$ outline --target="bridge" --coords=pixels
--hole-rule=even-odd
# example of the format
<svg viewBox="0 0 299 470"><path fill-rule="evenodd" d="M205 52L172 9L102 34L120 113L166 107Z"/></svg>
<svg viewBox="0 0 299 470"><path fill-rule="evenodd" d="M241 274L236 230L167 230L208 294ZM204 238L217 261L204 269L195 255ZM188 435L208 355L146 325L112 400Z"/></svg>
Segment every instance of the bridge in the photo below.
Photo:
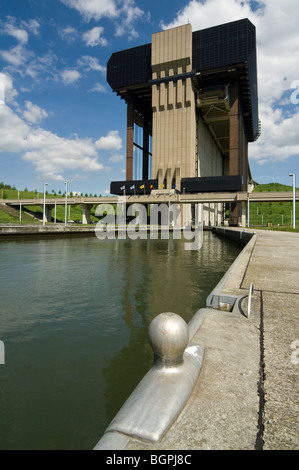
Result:
<svg viewBox="0 0 299 470"><path fill-rule="evenodd" d="M260 202L293 202L293 191L281 192L224 192L202 193L192 193L188 194L172 192L165 190L155 190L151 194L137 195L124 195L126 198L126 204L129 205L136 203L143 204L190 204L201 203L205 204L222 203L237 203ZM90 211L94 205L109 204L117 204L120 198L116 196L108 196L106 197L68 197L67 200L62 197L49 197L44 200L43 198L28 199L0 199L0 204L5 204L14 207L34 206L38 205L45 208L45 218L46 222L51 222L51 210L60 204L60 206L71 205L80 205L83 211L82 222L84 224L90 223ZM296 191L296 201L299 200L299 191Z"/></svg>

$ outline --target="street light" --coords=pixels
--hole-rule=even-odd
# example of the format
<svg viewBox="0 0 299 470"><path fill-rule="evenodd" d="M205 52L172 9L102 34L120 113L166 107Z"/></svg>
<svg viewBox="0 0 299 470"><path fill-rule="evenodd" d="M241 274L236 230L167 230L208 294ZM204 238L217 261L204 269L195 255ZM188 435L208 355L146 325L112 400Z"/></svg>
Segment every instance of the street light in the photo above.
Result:
<svg viewBox="0 0 299 470"><path fill-rule="evenodd" d="M67 180L64 184L66 185L65 202L65 226L67 226L67 195L68 187L68 183Z"/></svg>
<svg viewBox="0 0 299 470"><path fill-rule="evenodd" d="M293 227L295 230L296 226L296 176L297 175L293 174L288 175L293 178Z"/></svg>
<svg viewBox="0 0 299 470"><path fill-rule="evenodd" d="M45 226L45 225L46 216L45 218L46 213L45 215L46 199L46 187L48 184L49 183L44 183L44 193L43 208L43 226Z"/></svg>

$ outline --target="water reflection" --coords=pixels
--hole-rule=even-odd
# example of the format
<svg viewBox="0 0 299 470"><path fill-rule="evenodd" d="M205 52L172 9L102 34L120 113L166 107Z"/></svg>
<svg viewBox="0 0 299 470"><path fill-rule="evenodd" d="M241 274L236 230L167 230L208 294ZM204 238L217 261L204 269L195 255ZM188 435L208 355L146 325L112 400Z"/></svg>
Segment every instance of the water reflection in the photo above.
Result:
<svg viewBox="0 0 299 470"><path fill-rule="evenodd" d="M184 251L184 240L100 240L89 238L0 243L0 276L1 294L0 317L0 338L6 345L6 365L0 367L0 449L91 449L125 400L152 364L152 355L147 339L148 326L153 317L164 311L174 311L189 321L196 310L204 305L207 296L239 252L238 248L215 237L210 233L204 233L204 244L200 252Z"/></svg>

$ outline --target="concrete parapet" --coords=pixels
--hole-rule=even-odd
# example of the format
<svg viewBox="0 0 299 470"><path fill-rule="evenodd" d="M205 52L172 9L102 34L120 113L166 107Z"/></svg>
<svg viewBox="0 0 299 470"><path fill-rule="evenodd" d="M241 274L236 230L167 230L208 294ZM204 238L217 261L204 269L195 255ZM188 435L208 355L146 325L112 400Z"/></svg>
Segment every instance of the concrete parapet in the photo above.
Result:
<svg viewBox="0 0 299 470"><path fill-rule="evenodd" d="M44 226L40 225L22 225L4 224L0 224L0 238L6 238L22 237L24 236L29 237L40 236L38 237L46 236L50 236L71 235L90 234L95 236L95 227L87 226L81 226L58 224L53 224Z"/></svg>

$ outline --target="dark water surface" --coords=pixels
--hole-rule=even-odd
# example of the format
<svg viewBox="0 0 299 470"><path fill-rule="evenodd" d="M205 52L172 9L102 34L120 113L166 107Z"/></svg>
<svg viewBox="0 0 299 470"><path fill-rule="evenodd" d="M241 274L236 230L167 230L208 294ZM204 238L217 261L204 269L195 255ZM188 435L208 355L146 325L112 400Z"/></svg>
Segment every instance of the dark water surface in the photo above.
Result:
<svg viewBox="0 0 299 470"><path fill-rule="evenodd" d="M0 339L5 345L5 365L0 365L0 449L93 449L111 420L152 364L152 353L147 340L148 325L153 318L164 311L172 311L180 315L188 322L197 310L205 306L206 297L221 278L240 251L238 247L205 231L203 246L200 251L184 251L184 240L99 240L95 238L13 241L0 243Z"/></svg>

